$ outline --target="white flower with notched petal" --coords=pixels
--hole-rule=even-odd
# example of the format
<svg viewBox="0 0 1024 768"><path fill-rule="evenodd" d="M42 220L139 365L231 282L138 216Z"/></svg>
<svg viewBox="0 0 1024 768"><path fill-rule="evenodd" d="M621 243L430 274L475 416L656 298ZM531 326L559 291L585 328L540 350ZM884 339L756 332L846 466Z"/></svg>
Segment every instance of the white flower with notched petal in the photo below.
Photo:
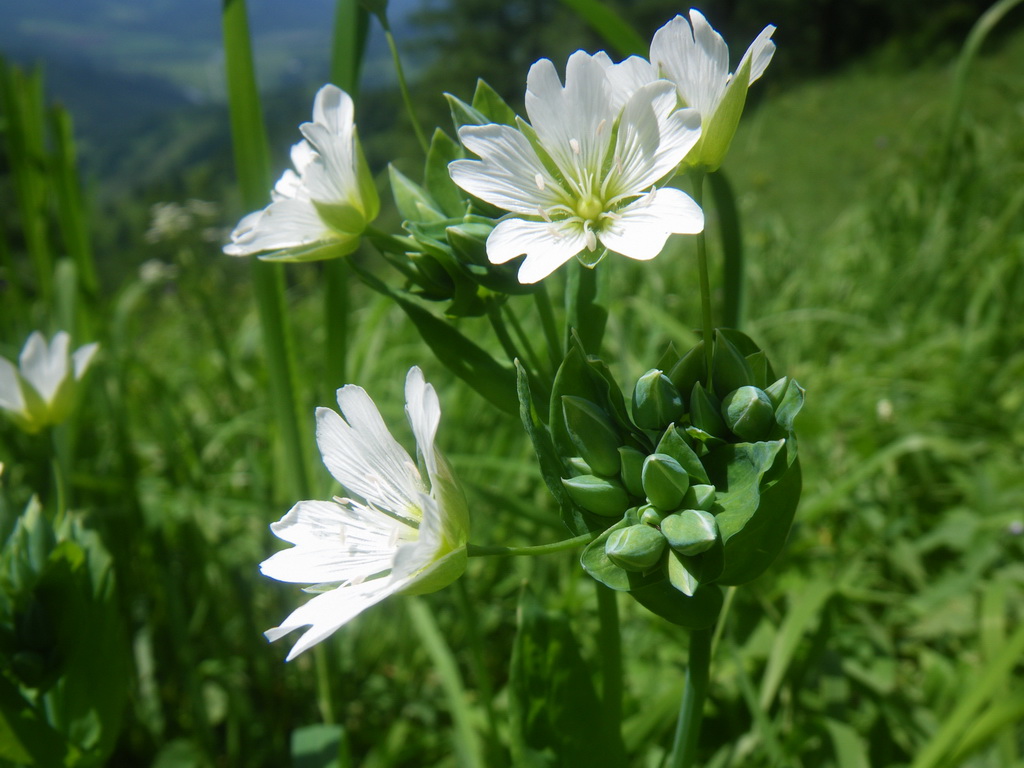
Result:
<svg viewBox="0 0 1024 768"><path fill-rule="evenodd" d="M270 205L243 218L231 234L232 242L224 247L225 254L237 256L259 255L262 260L305 261L343 256L355 250L363 233L379 212L379 199L359 143L353 119L354 107L349 95L333 85L324 85L317 94L314 102L313 121L300 126L304 139L292 147L291 157L295 170L286 170L273 189Z"/></svg>
<svg viewBox="0 0 1024 768"><path fill-rule="evenodd" d="M453 161L448 168L453 179L465 191L513 214L497 224L486 242L489 261L500 264L526 254L518 275L521 283L537 283L575 255L591 267L609 250L634 259L647 260L659 255L670 233L697 233L703 229L703 212L686 193L670 187L654 187L671 175L700 136L699 116L693 110L678 110L673 84L659 79L647 61L634 57L614 65L605 53L592 56L578 50L568 59L564 88L551 61L542 58L529 70L525 103L531 124L520 123L519 129L504 125L463 126L458 133L463 145L482 159Z"/></svg>
<svg viewBox="0 0 1024 768"><path fill-rule="evenodd" d="M295 545L270 557L259 566L264 575L284 582L317 584L311 591L322 592L288 616L281 625L264 633L271 642L301 627L311 625L287 655L289 660L316 644L370 606L396 593L421 594L443 588L460 576L466 567L469 520L466 500L446 460L435 450L434 441L440 418L440 407L434 388L426 383L419 367L410 369L406 382L406 408L427 477L425 482L415 462L390 434L372 400L362 388L349 384L336 392L342 416L328 408L317 409L317 441L326 467L347 492L359 498L336 498L331 501L299 501L272 529L275 535Z"/></svg>
<svg viewBox="0 0 1024 768"><path fill-rule="evenodd" d="M20 428L30 433L38 432L45 427L60 424L69 416L74 404L75 385L84 375L98 348L98 343L87 344L70 353L70 335L60 330L48 344L42 333L35 331L29 337L20 353L18 367L4 358L0 358L0 405Z"/></svg>
<svg viewBox="0 0 1024 768"><path fill-rule="evenodd" d="M650 59L664 77L675 83L682 104L697 110L701 114L702 132L700 141L687 158L687 164L713 171L719 167L730 145L741 115L749 85L762 76L776 49L771 37L776 27L766 26L747 49L735 73L729 73L729 50L724 40L711 26L699 11L691 8L688 20L680 15L671 20L655 33L650 50Z"/></svg>

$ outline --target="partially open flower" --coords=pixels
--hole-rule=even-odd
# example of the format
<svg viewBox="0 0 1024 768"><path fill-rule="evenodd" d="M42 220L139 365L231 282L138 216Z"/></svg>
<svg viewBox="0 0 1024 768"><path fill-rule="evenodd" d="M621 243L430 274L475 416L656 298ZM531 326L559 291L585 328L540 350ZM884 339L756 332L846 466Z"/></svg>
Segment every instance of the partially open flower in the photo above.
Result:
<svg viewBox="0 0 1024 768"><path fill-rule="evenodd" d="M592 267L608 250L642 261L659 255L670 233L697 233L703 229L703 213L693 200L679 189L656 186L669 178L699 138L699 116L691 110L677 110L677 98L671 83L658 79L650 64L636 56L616 65L603 53L591 56L579 50L569 58L563 86L552 62L544 58L532 65L527 80L526 107L531 123L521 122L518 129L505 125L464 126L458 133L461 140L480 160L456 160L448 166L453 180L467 192L513 214L496 225L487 240L488 259L499 265L526 254L518 275L521 283L537 283L574 256Z"/></svg>
<svg viewBox="0 0 1024 768"><path fill-rule="evenodd" d="M17 367L5 358L0 358L0 409L5 410L15 423L26 432L35 433L46 427L62 423L69 416L74 404L76 383L83 377L98 348L98 343L87 344L71 353L69 334L60 330L48 344L42 333L35 331L29 337L20 354Z"/></svg>
<svg viewBox="0 0 1024 768"><path fill-rule="evenodd" d="M345 255L355 250L367 226L379 213L379 199L356 133L353 102L349 95L330 83L322 87L315 97L312 121L299 126L304 138L292 147L291 157L295 170L286 170L271 192L272 202L264 209L245 216L231 234L231 243L223 247L226 254L236 256L258 255L262 260L303 261L326 259Z"/></svg>
<svg viewBox="0 0 1024 768"><path fill-rule="evenodd" d="M310 591L321 593L290 614L281 625L264 633L271 642L303 626L311 626L289 651L289 660L321 641L365 609L396 593L418 594L439 590L458 578L466 567L469 520L466 500L446 460L435 450L434 443L441 409L433 387L426 383L419 368L410 369L406 382L406 410L427 476L423 478L415 462L390 434L372 400L360 386L348 385L337 391L341 415L328 408L317 409L317 440L325 465L353 498L336 498L330 501L299 501L272 529L275 535L295 545L270 557L259 566L264 575L285 582L314 584Z"/></svg>
<svg viewBox="0 0 1024 768"><path fill-rule="evenodd" d="M734 74L729 73L729 51L724 39L709 24L699 11L691 8L688 19L679 14L656 32L650 46L650 59L664 77L674 82L683 105L697 110L701 115L702 136L686 160L688 165L711 171L717 170L727 152L742 113L748 87L763 74L776 49L770 38L776 27L766 26L748 48Z"/></svg>

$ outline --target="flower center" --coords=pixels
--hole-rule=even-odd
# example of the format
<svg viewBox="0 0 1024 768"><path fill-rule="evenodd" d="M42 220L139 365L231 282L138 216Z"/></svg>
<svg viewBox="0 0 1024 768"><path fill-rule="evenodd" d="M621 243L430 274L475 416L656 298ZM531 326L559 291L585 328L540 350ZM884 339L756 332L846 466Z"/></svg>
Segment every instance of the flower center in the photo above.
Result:
<svg viewBox="0 0 1024 768"><path fill-rule="evenodd" d="M592 222L596 220L604 210L604 205L600 199L592 195L587 195L579 200L575 209L576 214L583 220Z"/></svg>

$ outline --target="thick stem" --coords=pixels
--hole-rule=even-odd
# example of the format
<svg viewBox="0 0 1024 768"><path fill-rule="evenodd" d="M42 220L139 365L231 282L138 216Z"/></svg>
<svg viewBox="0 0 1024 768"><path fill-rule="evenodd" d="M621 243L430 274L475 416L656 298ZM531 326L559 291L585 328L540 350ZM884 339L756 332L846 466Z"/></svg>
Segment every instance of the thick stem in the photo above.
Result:
<svg viewBox="0 0 1024 768"><path fill-rule="evenodd" d="M557 370L563 357L563 350L556 324L552 303L547 288L546 282L542 282L538 290L533 293L534 300L540 317L549 355L553 370Z"/></svg>
<svg viewBox="0 0 1024 768"><path fill-rule="evenodd" d="M702 312L702 319L704 346L708 373L708 387L710 390L712 377L713 327L711 309L711 294L706 249L706 236L703 229L697 236L697 254ZM703 206L703 185L705 172L696 170L692 172L693 184L693 196L698 205Z"/></svg>
<svg viewBox="0 0 1024 768"><path fill-rule="evenodd" d="M709 628L691 631L688 665L683 696L676 728L673 748L667 768L690 768L694 765L709 677L710 657L712 630Z"/></svg>

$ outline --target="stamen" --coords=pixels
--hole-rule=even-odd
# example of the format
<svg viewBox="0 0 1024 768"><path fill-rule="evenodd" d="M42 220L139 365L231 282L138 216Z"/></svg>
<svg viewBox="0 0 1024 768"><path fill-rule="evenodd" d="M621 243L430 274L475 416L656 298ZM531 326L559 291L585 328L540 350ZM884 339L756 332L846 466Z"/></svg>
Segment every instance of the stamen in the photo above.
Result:
<svg viewBox="0 0 1024 768"><path fill-rule="evenodd" d="M535 173L535 183L539 191L545 191L545 182L543 176L539 173Z"/></svg>
<svg viewBox="0 0 1024 768"><path fill-rule="evenodd" d="M607 123L607 119L602 119L597 127L596 132L596 136L600 136Z"/></svg>
<svg viewBox="0 0 1024 768"><path fill-rule="evenodd" d="M590 229L589 222L584 222L584 237L587 248L592 252L596 250L597 244L596 234Z"/></svg>
<svg viewBox="0 0 1024 768"><path fill-rule="evenodd" d="M581 148L579 143L576 138L571 138L569 143L572 150L577 155L581 154Z"/></svg>
<svg viewBox="0 0 1024 768"><path fill-rule="evenodd" d="M538 207L538 214L543 218L546 223L552 223L552 219L549 213L546 209Z"/></svg>

